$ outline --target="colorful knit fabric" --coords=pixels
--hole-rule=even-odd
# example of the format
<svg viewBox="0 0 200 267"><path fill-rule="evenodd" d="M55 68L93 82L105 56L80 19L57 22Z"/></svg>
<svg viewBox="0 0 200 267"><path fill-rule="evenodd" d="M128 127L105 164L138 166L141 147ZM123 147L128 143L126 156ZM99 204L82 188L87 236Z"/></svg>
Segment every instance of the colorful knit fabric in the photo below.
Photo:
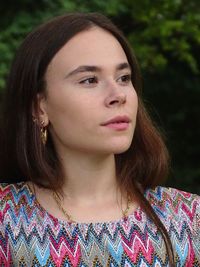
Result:
<svg viewBox="0 0 200 267"><path fill-rule="evenodd" d="M162 236L153 223L147 217L141 208L137 208L134 212L125 219L104 223L70 223L58 219L51 215L39 204L34 195L29 189L25 182L9 185L4 184L0 186L0 197L1 201L0 220L0 267L39 267L43 266L54 267L127 267L138 266L142 267L151 266L162 267L169 266L165 245ZM176 266L192 267L196 266L200 266L200 197L196 195L180 191L175 189L162 187L157 187L153 190L147 190L145 195L167 230L171 239L175 256Z"/></svg>

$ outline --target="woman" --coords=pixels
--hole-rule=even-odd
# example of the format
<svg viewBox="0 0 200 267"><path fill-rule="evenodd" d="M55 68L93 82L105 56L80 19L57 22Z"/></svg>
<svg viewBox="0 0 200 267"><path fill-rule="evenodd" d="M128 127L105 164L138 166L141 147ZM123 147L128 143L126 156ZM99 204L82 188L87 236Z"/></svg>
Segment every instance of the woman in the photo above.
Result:
<svg viewBox="0 0 200 267"><path fill-rule="evenodd" d="M200 198L196 195L158 186L167 173L168 165L168 154L161 137L146 112L140 94L140 77L136 60L121 32L105 16L94 13L84 14L76 13L58 17L42 25L26 37L17 54L8 81L3 120L1 168L3 180L1 187L1 218L0 261L3 266L157 266L200 266L200 237L199 224Z"/></svg>

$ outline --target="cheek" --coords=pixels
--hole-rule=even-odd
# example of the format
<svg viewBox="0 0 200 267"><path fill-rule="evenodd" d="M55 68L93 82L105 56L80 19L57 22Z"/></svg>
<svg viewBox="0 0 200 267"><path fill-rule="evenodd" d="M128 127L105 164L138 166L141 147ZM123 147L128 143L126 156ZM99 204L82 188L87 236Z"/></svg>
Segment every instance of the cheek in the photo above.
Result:
<svg viewBox="0 0 200 267"><path fill-rule="evenodd" d="M96 106L91 99L75 94L69 96L65 94L59 97L57 97L48 102L47 109L49 120L53 127L58 129L67 127L70 125L71 128L78 127L78 125L82 125L85 121L89 121L89 120L94 113L97 107Z"/></svg>
<svg viewBox="0 0 200 267"><path fill-rule="evenodd" d="M137 94L135 90L133 90L133 92L132 90L128 96L129 104L135 116L137 114L138 106L138 98Z"/></svg>

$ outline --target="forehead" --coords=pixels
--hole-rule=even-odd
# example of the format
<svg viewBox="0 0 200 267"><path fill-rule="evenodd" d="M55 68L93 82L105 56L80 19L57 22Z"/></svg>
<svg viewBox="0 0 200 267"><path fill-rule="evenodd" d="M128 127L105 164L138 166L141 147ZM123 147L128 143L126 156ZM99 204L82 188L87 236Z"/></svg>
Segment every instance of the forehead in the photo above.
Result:
<svg viewBox="0 0 200 267"><path fill-rule="evenodd" d="M51 67L58 67L58 66L66 68L74 68L80 65L97 65L101 66L108 65L116 65L123 62L128 62L124 51L117 39L110 33L98 27L93 27L88 30L79 33L69 40L56 54L52 60L50 64Z"/></svg>

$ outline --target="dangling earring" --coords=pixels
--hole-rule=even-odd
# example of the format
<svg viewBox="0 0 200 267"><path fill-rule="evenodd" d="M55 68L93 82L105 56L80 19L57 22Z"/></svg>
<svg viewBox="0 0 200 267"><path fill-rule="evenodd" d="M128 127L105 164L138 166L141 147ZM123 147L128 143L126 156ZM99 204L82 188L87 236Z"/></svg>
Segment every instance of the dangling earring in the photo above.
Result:
<svg viewBox="0 0 200 267"><path fill-rule="evenodd" d="M40 128L41 134L41 140L44 146L45 144L46 146L47 138L47 127L45 126L44 125L45 122L43 120L41 123L41 130Z"/></svg>

